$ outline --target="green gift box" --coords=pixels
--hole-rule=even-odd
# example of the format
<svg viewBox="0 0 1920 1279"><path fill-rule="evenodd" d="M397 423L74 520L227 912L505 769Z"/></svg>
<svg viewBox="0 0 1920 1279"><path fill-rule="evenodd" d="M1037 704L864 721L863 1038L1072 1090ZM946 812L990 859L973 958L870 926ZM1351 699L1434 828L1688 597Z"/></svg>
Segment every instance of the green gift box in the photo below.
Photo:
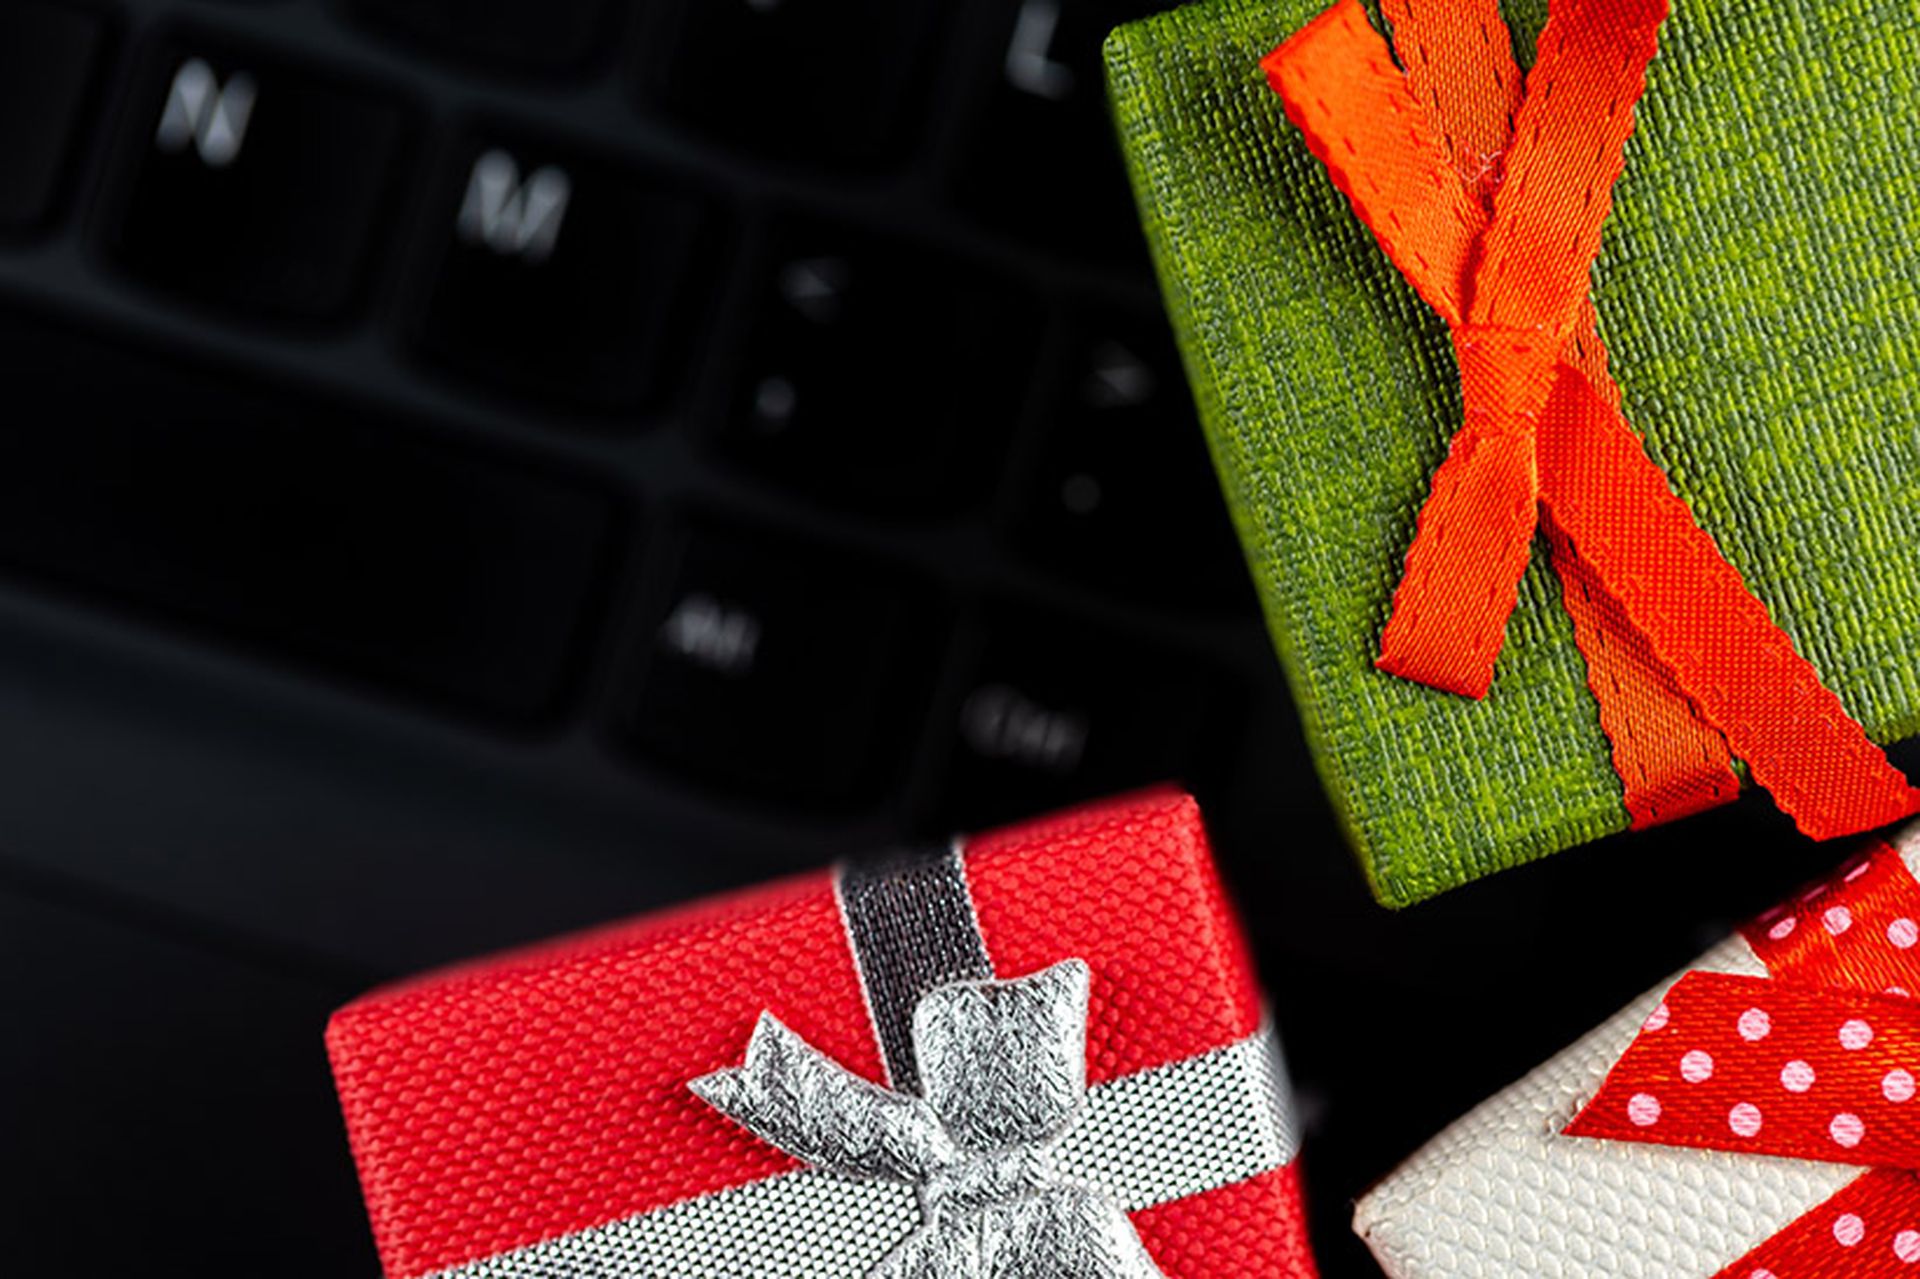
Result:
<svg viewBox="0 0 1920 1279"><path fill-rule="evenodd" d="M1372 665L1420 506L1461 418L1459 379L1446 326L1405 283L1290 124L1259 60L1323 9L1327 0L1216 0L1120 28L1106 48L1113 108L1162 284L1219 473L1324 780L1381 901L1405 906L1471 879L1626 828L1630 821L1583 662L1542 544L1537 542L1490 693L1477 702L1385 675ZM1920 14L1908 0L1738 5L1679 0L1665 25L1594 276L1594 298L1627 415L1678 495L1850 713L1883 744L1920 731L1920 373ZM1505 6L1523 66L1545 17L1545 0Z"/></svg>

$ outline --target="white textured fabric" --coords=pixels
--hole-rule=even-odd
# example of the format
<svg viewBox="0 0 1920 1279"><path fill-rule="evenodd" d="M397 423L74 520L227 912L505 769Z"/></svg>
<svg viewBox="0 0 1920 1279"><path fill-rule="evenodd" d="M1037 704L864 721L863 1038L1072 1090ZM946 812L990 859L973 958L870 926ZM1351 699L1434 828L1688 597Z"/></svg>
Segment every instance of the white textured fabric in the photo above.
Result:
<svg viewBox="0 0 1920 1279"><path fill-rule="evenodd" d="M1364 1197L1357 1206L1354 1227L1392 1279L1708 1279L1839 1190L1864 1170L1840 1165L1562 1136L1561 1132L1592 1096L1671 984L1669 979L1532 1073L1449 1127ZM1765 976L1764 965L1737 934L1702 957L1693 968ZM1908 867L1920 877L1920 824L1914 824L1895 841Z"/></svg>

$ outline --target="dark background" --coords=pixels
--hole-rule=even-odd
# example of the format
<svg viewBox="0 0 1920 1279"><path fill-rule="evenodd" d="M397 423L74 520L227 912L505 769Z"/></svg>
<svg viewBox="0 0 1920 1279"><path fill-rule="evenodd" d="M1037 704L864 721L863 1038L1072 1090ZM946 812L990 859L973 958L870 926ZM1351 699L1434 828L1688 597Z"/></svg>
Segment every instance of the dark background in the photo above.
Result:
<svg viewBox="0 0 1920 1279"><path fill-rule="evenodd" d="M372 1275L376 1269L320 1046L327 1012L371 984L421 967L885 846L1171 777L1201 793L1272 994L1299 1088L1317 1243L1330 1276L1375 1274L1346 1227L1349 1200L1444 1124L1840 855L1801 841L1761 797L1658 833L1606 841L1394 915L1372 904L1318 787L1213 487L1106 131L1094 54L1105 29L1152 7L1060 0L477 0L0 0L0 1211L10 1272ZM492 149L569 175L571 205L549 258L460 238L458 215L475 163ZM203 135L168 150L157 129L185 65L199 58L220 86L249 75L258 95L237 159L210 163Z"/></svg>

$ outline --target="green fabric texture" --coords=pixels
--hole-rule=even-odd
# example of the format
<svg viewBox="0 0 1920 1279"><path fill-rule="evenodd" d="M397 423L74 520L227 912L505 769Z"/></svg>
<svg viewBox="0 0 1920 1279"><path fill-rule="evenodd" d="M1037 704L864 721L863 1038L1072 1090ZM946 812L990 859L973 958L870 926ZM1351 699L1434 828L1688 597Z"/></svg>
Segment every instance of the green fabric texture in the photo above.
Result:
<svg viewBox="0 0 1920 1279"><path fill-rule="evenodd" d="M1120 28L1106 46L1110 94L1149 239L1218 469L1325 782L1380 900L1407 905L1472 879L1627 827L1622 793L1543 545L1537 545L1490 695L1479 704L1377 673L1371 665L1419 508L1460 416L1458 381L1446 330L1399 276L1307 150L1256 64L1329 0L1216 0ZM1595 297L1629 418L1698 520L1855 717L1882 743L1920 732L1920 230L1920 13L1910 0L1802 0L1771 5L1675 0L1595 274ZM1546 3L1508 5L1525 64Z"/></svg>

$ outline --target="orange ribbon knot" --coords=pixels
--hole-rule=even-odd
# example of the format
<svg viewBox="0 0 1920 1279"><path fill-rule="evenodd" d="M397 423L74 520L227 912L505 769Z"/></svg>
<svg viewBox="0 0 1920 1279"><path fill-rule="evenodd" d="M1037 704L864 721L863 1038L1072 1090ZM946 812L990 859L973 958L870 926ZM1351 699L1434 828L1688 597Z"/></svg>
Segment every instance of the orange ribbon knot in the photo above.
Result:
<svg viewBox="0 0 1920 1279"><path fill-rule="evenodd" d="M1702 530L1623 416L1589 295L1591 274L1667 0L1554 0L1532 73L1521 75L1494 0L1383 0L1404 71L1356 0L1340 0L1262 63L1309 146L1409 283L1449 325L1460 373L1465 417L1422 508L1377 663L1390 673L1476 699L1487 694L1537 526L1544 527L1634 826L1647 826L1731 800L1738 788L1731 761L1737 755L1806 833L1820 839L1880 827L1920 809L1920 796L1868 738Z"/></svg>

